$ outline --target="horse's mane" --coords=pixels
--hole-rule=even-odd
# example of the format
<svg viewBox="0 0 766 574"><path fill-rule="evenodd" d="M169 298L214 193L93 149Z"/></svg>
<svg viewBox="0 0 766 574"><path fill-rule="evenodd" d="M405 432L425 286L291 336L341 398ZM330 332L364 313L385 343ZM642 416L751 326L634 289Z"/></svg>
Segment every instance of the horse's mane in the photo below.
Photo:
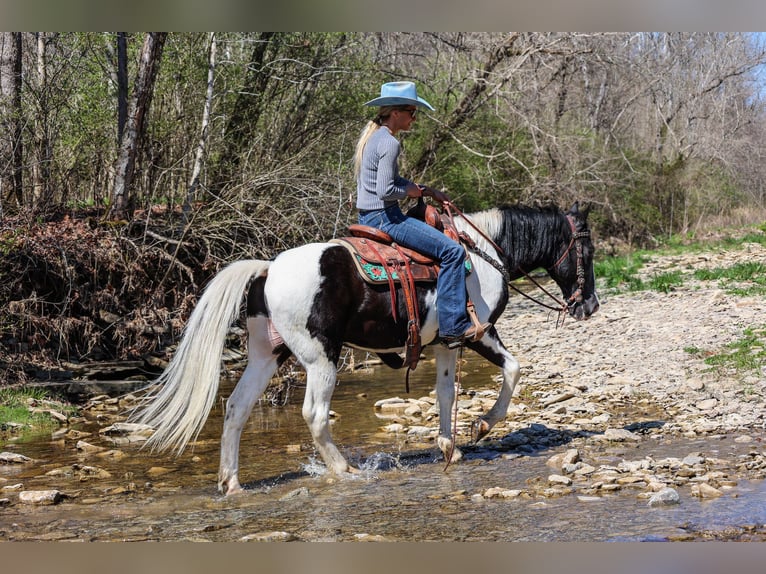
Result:
<svg viewBox="0 0 766 574"><path fill-rule="evenodd" d="M564 229L565 221L562 210L555 205L535 206L518 204L516 205L505 205L466 215L468 218L491 239L501 247L510 261L522 262L541 258L550 252L556 245L556 241L560 236L560 230ZM478 245L483 242L482 248L488 248L488 244L469 231L476 241ZM465 224L459 226L465 228Z"/></svg>

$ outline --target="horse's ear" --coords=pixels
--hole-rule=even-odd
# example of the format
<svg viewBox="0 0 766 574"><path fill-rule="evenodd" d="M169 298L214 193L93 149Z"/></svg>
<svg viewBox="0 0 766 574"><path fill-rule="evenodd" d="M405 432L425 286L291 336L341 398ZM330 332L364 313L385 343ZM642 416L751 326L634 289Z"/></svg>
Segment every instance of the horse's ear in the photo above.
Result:
<svg viewBox="0 0 766 574"><path fill-rule="evenodd" d="M579 202L575 201L569 211L569 214L574 215L578 215L579 213Z"/></svg>
<svg viewBox="0 0 766 574"><path fill-rule="evenodd" d="M578 216L584 220L586 220L589 214L590 210L590 205L585 206L580 212L579 201L575 201L568 213L574 216Z"/></svg>

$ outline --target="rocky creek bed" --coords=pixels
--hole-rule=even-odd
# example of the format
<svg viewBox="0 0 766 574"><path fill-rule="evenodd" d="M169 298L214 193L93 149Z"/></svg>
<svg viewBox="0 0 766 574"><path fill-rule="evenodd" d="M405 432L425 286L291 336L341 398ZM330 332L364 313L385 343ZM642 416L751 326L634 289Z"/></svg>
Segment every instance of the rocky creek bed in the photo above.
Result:
<svg viewBox="0 0 766 574"><path fill-rule="evenodd" d="M165 459L155 464L135 451L149 430L125 426L124 413L134 398L95 397L83 410L84 419L65 421L50 439L66 461L40 460L20 442L6 441L0 455L0 540L169 540L402 540L402 527L365 528L381 504L379 489L413 488L408 480L438 481L405 496L389 493L412 516L413 508L447 511L443 528L430 523L411 539L470 539L470 534L455 525L468 510L482 504L517 504L502 510L524 524L523 512L566 505L580 509L572 516L583 521L581 534L537 533L531 539L620 539L619 533L597 535L585 525L591 519L608 520L614 509L598 503L627 499L634 508L674 508L687 502L724 501L724 508L755 491L762 498L753 513L698 525L686 515L659 537L668 540L766 540L766 505L763 501L766 466L764 403L766 365L746 372L705 364L705 356L722 353L748 329L766 327L766 302L762 296L741 296L714 282L693 280L693 269L728 267L739 261L766 261L766 248L756 243L736 248L654 258L643 267L644 279L671 269L683 272L683 284L668 292L601 293L601 310L588 322L566 321L556 328L556 317L516 296L497 326L505 343L522 363L522 378L506 418L479 445L465 445L472 421L495 401L497 384L485 376L496 372L475 355L465 352L457 427L467 457L451 469L452 477L436 479L444 463L411 465L425 452L432 452L437 421L433 394L405 397L395 394L364 404L375 417L380 444L399 444L408 454L372 468L372 507L361 500L354 508L367 514L351 526L306 527L305 517L290 520L286 508L317 497L330 509L352 490L357 497L370 486L344 485L315 468L295 479L255 484L245 496L221 500L214 493L217 433L181 462ZM257 507L280 519L234 526L237 514ZM100 507L102 512L78 522L52 510L62 506L79 510ZM103 529L108 515L134 515L133 525ZM306 452L306 445L286 444L270 447L274 451ZM193 510L180 501L182 487L195 502ZM168 528L168 517L180 513L187 517ZM489 539L526 539L506 532ZM368 460L374 446L360 442L354 448L365 449ZM213 463L194 471L195 457ZM184 482L177 478L180 468L190 475ZM155 516L155 521L142 522L141 513ZM627 536L641 540L640 530Z"/></svg>

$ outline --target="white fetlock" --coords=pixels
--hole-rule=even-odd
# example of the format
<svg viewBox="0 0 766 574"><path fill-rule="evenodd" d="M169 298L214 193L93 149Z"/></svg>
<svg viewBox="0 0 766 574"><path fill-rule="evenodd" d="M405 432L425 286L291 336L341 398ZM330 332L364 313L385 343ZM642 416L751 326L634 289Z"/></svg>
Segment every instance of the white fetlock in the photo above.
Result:
<svg viewBox="0 0 766 574"><path fill-rule="evenodd" d="M244 491L237 478L234 478L223 481L220 481L218 486L219 492L223 494L228 497L229 496L245 492Z"/></svg>
<svg viewBox="0 0 766 574"><path fill-rule="evenodd" d="M452 439L447 437L439 436L437 440L437 443L444 456L445 461L449 460L451 463L459 461L463 456L462 451L457 446L453 446Z"/></svg>

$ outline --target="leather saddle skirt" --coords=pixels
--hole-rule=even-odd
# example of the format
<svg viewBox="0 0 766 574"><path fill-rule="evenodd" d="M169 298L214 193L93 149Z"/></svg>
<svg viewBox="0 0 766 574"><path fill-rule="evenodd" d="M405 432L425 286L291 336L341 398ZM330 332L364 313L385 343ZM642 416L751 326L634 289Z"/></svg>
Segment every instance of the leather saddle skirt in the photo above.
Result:
<svg viewBox="0 0 766 574"><path fill-rule="evenodd" d="M341 245L349 251L363 279L370 283L387 283L391 280L398 282L403 278L399 276L409 270L415 282L435 282L438 276L439 266L434 260L419 252L400 246L394 246L391 237L386 233L374 227L355 224L348 227L352 236L333 239L329 241ZM471 272L470 260L466 259L466 271Z"/></svg>

